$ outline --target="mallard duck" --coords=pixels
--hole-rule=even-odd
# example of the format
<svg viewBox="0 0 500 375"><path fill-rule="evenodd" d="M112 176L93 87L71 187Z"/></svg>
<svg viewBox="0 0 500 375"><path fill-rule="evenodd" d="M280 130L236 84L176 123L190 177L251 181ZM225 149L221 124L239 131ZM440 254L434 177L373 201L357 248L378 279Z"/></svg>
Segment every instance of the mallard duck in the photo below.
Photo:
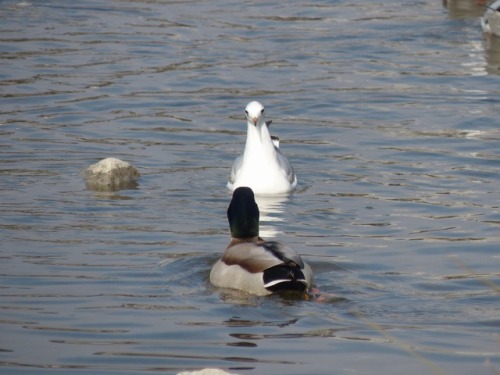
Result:
<svg viewBox="0 0 500 375"><path fill-rule="evenodd" d="M307 291L312 284L313 273L310 266L304 262L296 251L278 241L266 241L259 236L259 210L252 190L248 187L237 187L234 192L227 213L231 235L231 240L223 255L214 265L210 274L210 282L217 287L236 289L257 295L267 295L273 292L286 290L301 291Z"/></svg>
<svg viewBox="0 0 500 375"><path fill-rule="evenodd" d="M232 166L230 174L229 181L227 185L229 189L234 191L237 187L244 186L248 186L258 195L286 194L292 192L295 188L297 184L297 179L293 169L289 161L281 152L279 148L279 138L270 136L269 127L272 122L266 122L264 115L264 108L260 102L252 101L245 107L245 114L247 121L247 138L244 153L235 160Z"/></svg>
<svg viewBox="0 0 500 375"><path fill-rule="evenodd" d="M485 7L489 9L487 9L484 15L481 19L481 25L484 33L488 34L492 34L500 36L500 0L496 0L491 4Z"/></svg>

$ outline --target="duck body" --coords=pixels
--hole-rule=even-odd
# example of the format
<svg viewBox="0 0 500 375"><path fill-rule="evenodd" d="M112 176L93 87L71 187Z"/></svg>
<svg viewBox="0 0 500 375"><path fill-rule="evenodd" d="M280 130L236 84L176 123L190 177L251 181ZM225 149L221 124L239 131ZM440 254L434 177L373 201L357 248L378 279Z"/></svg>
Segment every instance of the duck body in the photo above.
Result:
<svg viewBox="0 0 500 375"><path fill-rule="evenodd" d="M210 274L210 282L217 287L236 289L257 295L267 295L277 291L289 290L303 292L308 290L312 284L313 275L311 267L301 259L300 255L293 249L277 241L266 241L258 236L258 229L259 211L254 199L254 195L251 189L247 187L239 187L234 191L232 200L228 210L228 217L232 238L223 255L214 265Z"/></svg>
<svg viewBox="0 0 500 375"><path fill-rule="evenodd" d="M299 255L293 250L276 241L262 241L258 240L254 242L244 242L229 245L222 258L217 261L213 267L210 276L210 280L214 286L241 290L256 295L267 295L273 292L285 290L300 291L306 291L311 284L312 271L309 265L303 262Z"/></svg>
<svg viewBox="0 0 500 375"><path fill-rule="evenodd" d="M247 121L247 138L244 153L237 158L233 164L230 174L229 181L227 185L229 189L234 191L237 187L246 186L251 188L256 195L265 195L284 194L292 192L295 188L297 183L297 179L293 169L286 156L282 154L279 148L279 142L276 137L272 137L269 131L270 122L266 122L264 116L264 107L258 102L255 101L248 104L245 110Z"/></svg>
<svg viewBox="0 0 500 375"><path fill-rule="evenodd" d="M488 34L492 34L500 36L500 0L497 0L487 6L487 9L484 15L481 19L481 25L484 33Z"/></svg>

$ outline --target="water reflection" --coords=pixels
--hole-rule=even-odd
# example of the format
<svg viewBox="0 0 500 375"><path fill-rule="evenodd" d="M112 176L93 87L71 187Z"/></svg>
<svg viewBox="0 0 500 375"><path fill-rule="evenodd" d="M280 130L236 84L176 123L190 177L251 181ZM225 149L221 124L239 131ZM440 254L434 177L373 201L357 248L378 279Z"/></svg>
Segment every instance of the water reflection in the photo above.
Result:
<svg viewBox="0 0 500 375"><path fill-rule="evenodd" d="M500 38L493 35L485 35L463 44L469 53L468 58L463 60L461 64L469 70L470 74L478 76L489 74L500 74ZM478 35L482 34L481 27L478 20L483 16L486 10L486 5L491 2L484 0L444 0L442 5L448 9L449 18L454 19L476 19L477 33Z"/></svg>
<svg viewBox="0 0 500 375"><path fill-rule="evenodd" d="M272 326L281 328L286 326L293 325L298 322L299 319L295 318L286 320L272 321L252 320L232 317L224 322L224 325L231 327L253 327ZM242 337L238 334L231 333L230 336L235 337Z"/></svg>
<svg viewBox="0 0 500 375"><path fill-rule="evenodd" d="M465 69L467 74L470 74L474 76L480 76L488 74L488 65L484 56L486 52L483 44L481 40L471 41L463 45L468 54L467 59L462 60L461 64Z"/></svg>
<svg viewBox="0 0 500 375"><path fill-rule="evenodd" d="M255 199L258 205L260 213L260 235L266 239L275 237L282 233L273 223L284 221L283 215L286 204L291 198L287 195L280 195L278 196L255 196Z"/></svg>
<svg viewBox="0 0 500 375"><path fill-rule="evenodd" d="M500 74L500 37L492 35L485 35L485 43L484 41L485 49L485 56L487 63L486 69L489 74L496 74L496 75Z"/></svg>
<svg viewBox="0 0 500 375"><path fill-rule="evenodd" d="M466 18L470 18L481 17L484 13L486 8L484 7L488 2L488 0L477 0L473 1L469 0L443 0L443 6L447 8L450 18L455 19Z"/></svg>

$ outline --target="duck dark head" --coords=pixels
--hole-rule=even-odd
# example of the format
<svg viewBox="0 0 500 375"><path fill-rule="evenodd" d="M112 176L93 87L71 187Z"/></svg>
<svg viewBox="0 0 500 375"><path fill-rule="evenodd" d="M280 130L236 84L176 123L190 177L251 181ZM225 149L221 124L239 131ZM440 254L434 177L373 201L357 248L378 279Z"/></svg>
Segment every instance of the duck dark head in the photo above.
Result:
<svg viewBox="0 0 500 375"><path fill-rule="evenodd" d="M256 204L253 191L247 187L239 187L233 192L233 196L227 211L227 215L229 223L232 238L251 238L259 236L259 212L258 205Z"/></svg>

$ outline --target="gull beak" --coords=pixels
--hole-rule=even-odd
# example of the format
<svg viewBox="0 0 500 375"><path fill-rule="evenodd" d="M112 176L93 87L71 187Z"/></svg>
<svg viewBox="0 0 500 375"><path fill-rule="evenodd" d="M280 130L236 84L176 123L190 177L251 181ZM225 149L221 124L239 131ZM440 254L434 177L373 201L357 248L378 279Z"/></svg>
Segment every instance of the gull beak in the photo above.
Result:
<svg viewBox="0 0 500 375"><path fill-rule="evenodd" d="M256 117L254 117L253 116L252 121L255 127L256 125L257 127L258 119L260 118Z"/></svg>

